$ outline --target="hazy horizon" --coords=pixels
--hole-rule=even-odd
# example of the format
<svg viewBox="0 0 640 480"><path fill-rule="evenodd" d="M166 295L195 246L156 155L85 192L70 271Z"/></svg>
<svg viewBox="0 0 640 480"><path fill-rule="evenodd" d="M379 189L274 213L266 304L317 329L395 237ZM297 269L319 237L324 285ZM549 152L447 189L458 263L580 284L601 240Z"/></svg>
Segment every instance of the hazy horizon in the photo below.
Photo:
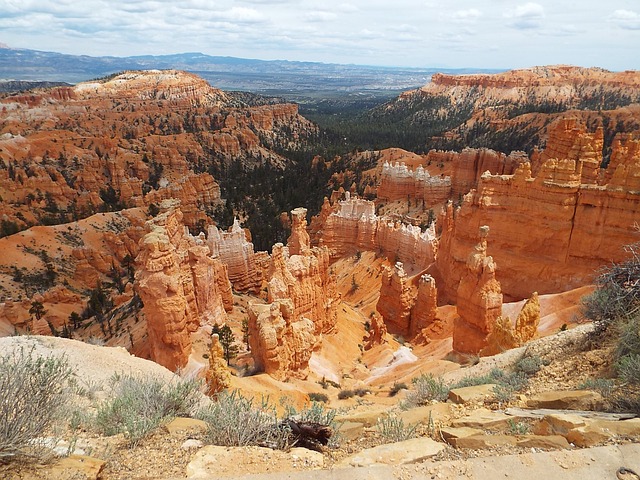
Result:
<svg viewBox="0 0 640 480"><path fill-rule="evenodd" d="M188 52L262 60L281 60L396 67L502 69L523 68L538 65L566 64L587 67L596 66L612 70L638 69L637 49L640 45L640 6L632 0L614 0L606 3L593 0L584 0L579 7L572 1L461 0L452 2L421 0L323 2L300 0L251 0L231 1L187 0L178 4L164 0L87 0L81 3L70 0L0 0L0 41L11 47L78 55L122 57L144 55L163 55Z"/></svg>

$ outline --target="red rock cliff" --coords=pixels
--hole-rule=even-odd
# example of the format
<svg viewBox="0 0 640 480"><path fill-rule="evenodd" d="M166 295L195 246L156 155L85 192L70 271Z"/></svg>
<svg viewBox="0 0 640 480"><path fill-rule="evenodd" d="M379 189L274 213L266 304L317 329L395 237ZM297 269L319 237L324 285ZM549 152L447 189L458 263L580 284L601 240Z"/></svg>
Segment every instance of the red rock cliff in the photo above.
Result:
<svg viewBox="0 0 640 480"><path fill-rule="evenodd" d="M486 224L491 226L492 233L491 252L501 269L496 274L506 298L513 300L528 298L534 290L542 294L563 291L591 283L599 267L624 259L623 245L638 241L635 226L640 215L640 170L637 141L625 137L624 141L614 141L611 157L616 161L608 167L616 170L612 173L598 173L599 177L609 178L606 184L584 182L593 178L592 174L584 174L584 162L579 158L549 159L540 167L537 177L533 177L528 163L521 165L514 175L484 175L479 182L478 188L467 195L456 214L451 207L444 222L437 266L444 283L438 284L442 301L454 301L458 283L465 273L466 253L473 244L478 226ZM551 144L546 149L557 155L568 149ZM590 152L586 164L592 169ZM578 143L588 144L592 143L581 139ZM564 122L561 127L566 131Z"/></svg>
<svg viewBox="0 0 640 480"><path fill-rule="evenodd" d="M190 236L185 230L181 213L174 202L162 202L163 212L148 222L149 233L142 238L137 259L136 288L144 304L143 311L147 322L151 359L173 371L186 365L191 349L190 334L198 329L201 323L222 323L226 318L226 311L232 308L233 302L225 265L209 256L209 250L202 238Z"/></svg>
<svg viewBox="0 0 640 480"><path fill-rule="evenodd" d="M434 262L437 249L437 243L434 225L424 231L419 227L375 215L375 206L373 202L350 196L347 191L345 200L337 201L332 205L326 200L319 215L315 220L314 225L319 244L328 247L333 259L361 250L378 251L392 259L426 268Z"/></svg>

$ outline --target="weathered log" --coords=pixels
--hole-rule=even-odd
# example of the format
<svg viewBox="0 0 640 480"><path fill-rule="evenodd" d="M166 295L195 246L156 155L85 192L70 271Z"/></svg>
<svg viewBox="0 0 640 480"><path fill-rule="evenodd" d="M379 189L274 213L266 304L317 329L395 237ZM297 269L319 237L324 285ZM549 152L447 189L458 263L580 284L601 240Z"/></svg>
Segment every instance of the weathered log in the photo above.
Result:
<svg viewBox="0 0 640 480"><path fill-rule="evenodd" d="M317 451L321 451L322 447L327 445L330 439L333 434L333 430L328 426L317 423L304 421L299 421L290 418L282 422L289 427L291 434L292 445Z"/></svg>

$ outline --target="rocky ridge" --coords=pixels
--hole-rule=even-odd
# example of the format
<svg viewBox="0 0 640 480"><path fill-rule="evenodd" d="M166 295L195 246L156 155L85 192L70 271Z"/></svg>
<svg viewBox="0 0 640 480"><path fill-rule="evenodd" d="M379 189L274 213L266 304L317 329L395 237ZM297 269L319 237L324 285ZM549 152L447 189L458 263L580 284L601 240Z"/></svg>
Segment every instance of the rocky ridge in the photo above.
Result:
<svg viewBox="0 0 640 480"><path fill-rule="evenodd" d="M179 198L186 223L192 227L201 222L210 222L208 215L220 204L220 188L210 173L220 171L236 159L250 165L268 162L281 169L288 161L273 151L273 147L286 148L316 132L316 127L298 115L297 106L289 104L246 104L232 95L213 88L198 76L178 71L126 72L104 80L84 83L75 86L9 96L2 99L0 139L0 194L4 200L0 206L0 214L19 229L39 223L60 223L88 216L98 210L119 210L124 206L148 206L169 198Z"/></svg>

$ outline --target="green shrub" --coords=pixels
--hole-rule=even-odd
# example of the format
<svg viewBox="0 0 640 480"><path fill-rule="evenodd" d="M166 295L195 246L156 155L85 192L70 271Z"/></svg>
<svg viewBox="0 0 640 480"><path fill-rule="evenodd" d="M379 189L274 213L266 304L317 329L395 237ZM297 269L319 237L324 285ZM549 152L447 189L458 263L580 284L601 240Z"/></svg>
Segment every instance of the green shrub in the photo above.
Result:
<svg viewBox="0 0 640 480"><path fill-rule="evenodd" d="M352 390L344 389L346 390L341 390L338 394L338 399L347 399L353 397L355 394L356 393Z"/></svg>
<svg viewBox="0 0 640 480"><path fill-rule="evenodd" d="M200 390L201 386L199 382L194 380L181 380L170 384L155 378L136 377L130 375L114 376L114 397L99 406L95 419L95 425L100 432L106 435L113 435L121 432L127 437L132 445L136 444L160 425L164 421L179 416L191 416L202 397Z"/></svg>
<svg viewBox="0 0 640 480"><path fill-rule="evenodd" d="M235 389L231 392L224 391L219 395L217 401L198 413L198 417L208 423L208 429L206 435L206 441L211 444L223 446L242 446L261 445L273 448L286 449L289 445L290 429L285 425L281 425L275 409L264 400L259 408L254 406L253 400L243 396Z"/></svg>
<svg viewBox="0 0 640 480"><path fill-rule="evenodd" d="M45 357L36 356L33 347L29 349L20 348L13 353L0 357L0 461L5 461L17 456L35 456L39 454L38 445L32 441L53 425L63 406L67 403L69 395L66 387L71 371L65 358Z"/></svg>
<svg viewBox="0 0 640 480"><path fill-rule="evenodd" d="M628 260L613 265L605 269L596 279L596 290L591 294L585 297L582 302L582 308L584 316L593 321L596 327L596 334L603 334L611 324L616 325L622 320L636 316L640 307L640 244L635 244L624 247L631 256Z"/></svg>
<svg viewBox="0 0 640 480"><path fill-rule="evenodd" d="M424 374L412 380L413 388L407 394L402 406L408 408L426 404L432 401L442 401L447 400L450 388L444 382L442 378L438 377L437 378L430 374Z"/></svg>
<svg viewBox="0 0 640 480"><path fill-rule="evenodd" d="M578 386L579 389L592 390L600 392L604 397L609 397L613 392L615 386L614 381L610 379L598 378L588 378Z"/></svg>
<svg viewBox="0 0 640 480"><path fill-rule="evenodd" d="M294 417L303 422L307 422L319 424L324 426L335 427L335 418L337 414L337 411L333 409L326 409L325 406L317 402L312 402L311 405L298 412L293 409L289 409L286 413L287 417Z"/></svg>
<svg viewBox="0 0 640 480"><path fill-rule="evenodd" d="M497 384L492 391L496 400L501 403L507 403L511 401L513 397L517 390L513 386L509 385L501 384Z"/></svg>
<svg viewBox="0 0 640 480"><path fill-rule="evenodd" d="M640 384L640 355L629 354L619 359L616 365L617 372L623 381L633 384Z"/></svg>
<svg viewBox="0 0 640 480"><path fill-rule="evenodd" d="M329 399L327 395L323 393L317 393L313 392L315 393L310 393L308 396L310 401L316 402L320 402L324 403L328 402Z"/></svg>
<svg viewBox="0 0 640 480"><path fill-rule="evenodd" d="M474 377L468 376L463 378L454 384L451 388L462 388L471 386L482 385L493 383L495 383L495 378L488 374L486 375L478 376Z"/></svg>
<svg viewBox="0 0 640 480"><path fill-rule="evenodd" d="M517 422L511 419L508 422L508 433L512 435L525 435L530 433L530 425L524 422Z"/></svg>
<svg viewBox="0 0 640 480"><path fill-rule="evenodd" d="M622 359L623 357L640 355L640 313L636 313L635 315L622 319L617 323L616 328L617 339L615 353L616 360Z"/></svg>
<svg viewBox="0 0 640 480"><path fill-rule="evenodd" d="M395 416L385 416L378 419L376 426L378 432L386 442L398 442L417 437L416 431L417 425L405 425L403 420Z"/></svg>
<svg viewBox="0 0 640 480"><path fill-rule="evenodd" d="M530 356L525 356L520 359L516 362L515 367L516 372L521 372L527 375L533 375L539 371L543 365L548 364L542 358L536 355Z"/></svg>

